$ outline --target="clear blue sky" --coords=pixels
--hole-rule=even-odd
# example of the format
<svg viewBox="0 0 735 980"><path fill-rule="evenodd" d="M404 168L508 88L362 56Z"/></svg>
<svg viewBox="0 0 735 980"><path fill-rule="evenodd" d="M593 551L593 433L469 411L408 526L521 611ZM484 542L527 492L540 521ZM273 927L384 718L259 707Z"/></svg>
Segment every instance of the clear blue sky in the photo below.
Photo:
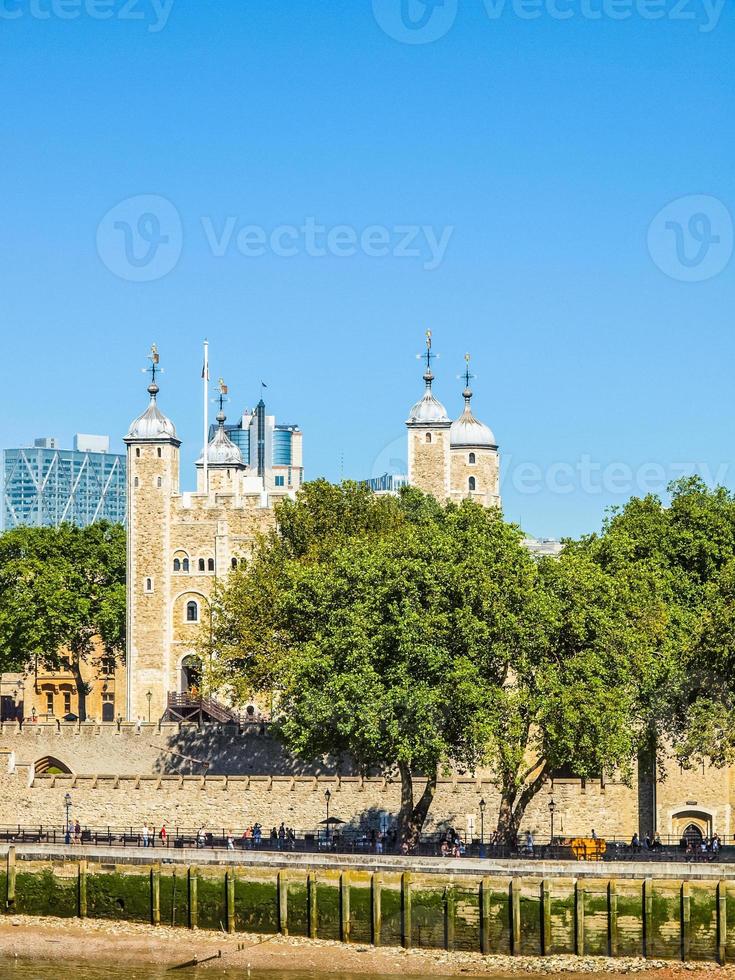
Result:
<svg viewBox="0 0 735 980"><path fill-rule="evenodd" d="M3 84L0 313L3 341L0 446L26 444L36 435L55 434L68 443L74 431L108 432L118 439L145 404L144 354L155 339L165 368L160 401L182 436L183 487L191 487L200 434L201 340L209 337L213 378L223 374L233 395L229 415L258 399L260 379L268 381L268 406L281 420L301 423L308 477L364 477L401 455L404 418L423 387L416 355L427 326L435 333L437 392L453 417L460 413L463 354L473 355L476 412L497 434L504 457L506 514L538 535L576 534L599 527L604 508L638 491L644 463L663 467L644 476L654 483L698 463L735 488L733 275L727 212L735 214L733 109L735 14L731 0L713 25L710 0L688 0L680 20L673 0L661 0L664 18L651 21L645 1L604 0L559 0L500 9L488 0L448 0L436 11L409 0L401 22L400 0L174 1L167 18L144 0L126 13L120 0L98 7L86 0L1 0L0 75ZM281 225L300 227L310 218L327 228L381 226L373 242L391 254L315 255L306 237L282 239L291 255L274 254L269 235ZM125 231L136 231L135 202L109 215L119 201L155 194L143 205L143 237L169 236L159 265L146 266L146 241L122 252ZM419 256L398 256L402 225L452 230L449 245L436 263L422 231L416 235ZM236 233L249 224L265 230L264 256L242 255ZM167 248L177 260L167 276L131 282L165 270ZM175 221L159 197L171 202L182 227L180 255ZM420 37L422 13L437 39ZM221 238L229 217L235 228L229 242ZM589 475L568 477L581 460ZM656 219L667 203L687 199Z"/></svg>

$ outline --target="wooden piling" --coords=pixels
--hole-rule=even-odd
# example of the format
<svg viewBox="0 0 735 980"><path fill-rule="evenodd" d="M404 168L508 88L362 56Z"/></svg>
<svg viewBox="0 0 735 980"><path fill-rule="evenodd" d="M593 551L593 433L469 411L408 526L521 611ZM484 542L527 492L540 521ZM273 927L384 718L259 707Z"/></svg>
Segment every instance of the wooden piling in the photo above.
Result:
<svg viewBox="0 0 735 980"><path fill-rule="evenodd" d="M455 940L456 902L456 894L454 886L450 884L445 887L444 903L445 919L445 928L444 932L445 946L446 950L450 951L454 950Z"/></svg>
<svg viewBox="0 0 735 980"><path fill-rule="evenodd" d="M402 920L402 946L407 949L411 947L412 939L412 913L411 877L408 872L404 872L401 876L401 898Z"/></svg>
<svg viewBox="0 0 735 980"><path fill-rule="evenodd" d="M373 873L371 877L371 937L373 946L381 946L382 919L382 876L378 873Z"/></svg>
<svg viewBox="0 0 735 980"><path fill-rule="evenodd" d="M574 884L574 892L575 950L576 954L580 956L584 955L585 945L585 891L583 882L577 879Z"/></svg>
<svg viewBox="0 0 735 980"><path fill-rule="evenodd" d="M160 925L160 865L156 864L151 867L150 876L151 914L151 924L155 926Z"/></svg>
<svg viewBox="0 0 735 980"><path fill-rule="evenodd" d="M618 954L618 916L617 893L617 882L615 878L608 881L607 895L608 901L608 952L610 957L616 957Z"/></svg>
<svg viewBox="0 0 735 980"><path fill-rule="evenodd" d="M9 910L15 906L16 896L16 850L14 845L10 845L8 849L7 857L6 898L6 906Z"/></svg>
<svg viewBox="0 0 735 980"><path fill-rule="evenodd" d="M521 880L517 877L512 877L510 885L511 952L516 956L521 954L521 908L520 904L521 890Z"/></svg>
<svg viewBox="0 0 735 980"><path fill-rule="evenodd" d="M480 883L480 906L481 952L485 955L489 955L490 951L490 907L491 879L485 876Z"/></svg>
<svg viewBox="0 0 735 980"><path fill-rule="evenodd" d="M278 909L278 926L280 934L284 936L288 936L288 878L286 872L279 871L277 875Z"/></svg>
<svg viewBox="0 0 735 980"><path fill-rule="evenodd" d="M653 884L652 878L645 878L642 886L643 906L643 957L650 957L652 953Z"/></svg>
<svg viewBox="0 0 735 980"><path fill-rule="evenodd" d="M726 949L727 951L727 881L723 879L718 882L717 889L717 930L718 952L718 961L721 965L725 965L727 958Z"/></svg>
<svg viewBox="0 0 735 980"><path fill-rule="evenodd" d="M225 887L227 929L228 933L235 933L235 874L234 869L230 869L226 872L225 879Z"/></svg>
<svg viewBox="0 0 735 980"><path fill-rule="evenodd" d="M340 936L342 942L349 943L350 939L351 926L350 921L350 873L347 871L343 871L340 875Z"/></svg>
<svg viewBox="0 0 735 980"><path fill-rule="evenodd" d="M551 883L549 879L543 879L541 883L541 954L547 956L551 954L552 939L551 922Z"/></svg>
<svg viewBox="0 0 735 980"><path fill-rule="evenodd" d="M681 881L680 906L680 923L681 927L680 936L681 958L683 962L689 961L690 955L691 917L691 908L690 885L688 881Z"/></svg>
<svg viewBox="0 0 735 980"><path fill-rule="evenodd" d="M198 872L196 866L190 866L188 870L188 924L190 929L196 929L198 925Z"/></svg>
<svg viewBox="0 0 735 980"><path fill-rule="evenodd" d="M87 914L87 861L83 859L78 862L78 906L77 910L79 918L86 918Z"/></svg>
<svg viewBox="0 0 735 980"><path fill-rule="evenodd" d="M308 927L309 937L313 939L318 938L318 910L317 887L317 875L313 872L309 872L307 879L308 917Z"/></svg>

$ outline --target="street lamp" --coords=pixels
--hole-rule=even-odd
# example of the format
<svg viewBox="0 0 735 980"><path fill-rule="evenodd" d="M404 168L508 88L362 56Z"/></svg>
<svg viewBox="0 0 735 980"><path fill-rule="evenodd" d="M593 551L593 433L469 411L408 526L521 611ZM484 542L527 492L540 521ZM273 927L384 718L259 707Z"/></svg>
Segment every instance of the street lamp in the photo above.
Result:
<svg viewBox="0 0 735 980"><path fill-rule="evenodd" d="M72 798L69 792L67 792L64 797L64 801L66 812L66 843L70 843L70 809L72 805Z"/></svg>
<svg viewBox="0 0 735 980"><path fill-rule="evenodd" d="M484 814L486 806L486 801L482 797L479 803L481 822L481 856L484 856Z"/></svg>
<svg viewBox="0 0 735 980"><path fill-rule="evenodd" d="M329 807L331 796L331 792L328 787L325 791L324 796L326 804L326 837L327 843L329 840L329 831L330 827L329 820Z"/></svg>
<svg viewBox="0 0 735 980"><path fill-rule="evenodd" d="M146 693L146 697L148 704L148 723L152 722L151 721L151 707L152 693L150 690Z"/></svg>
<svg viewBox="0 0 735 980"><path fill-rule="evenodd" d="M551 844L553 847L554 839L554 817L556 806L553 796L549 802L548 807L550 815L550 824L551 840Z"/></svg>

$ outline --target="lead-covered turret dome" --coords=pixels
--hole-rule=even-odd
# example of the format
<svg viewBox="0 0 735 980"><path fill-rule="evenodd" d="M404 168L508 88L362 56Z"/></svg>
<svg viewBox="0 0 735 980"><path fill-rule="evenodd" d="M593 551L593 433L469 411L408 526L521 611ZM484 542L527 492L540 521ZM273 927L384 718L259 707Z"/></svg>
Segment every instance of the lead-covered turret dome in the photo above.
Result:
<svg viewBox="0 0 735 980"><path fill-rule="evenodd" d="M497 450L498 446L494 433L488 426L480 421L473 415L471 407L471 400L473 393L468 386L463 393L465 406L461 416L452 423L450 430L450 448L481 448Z"/></svg>

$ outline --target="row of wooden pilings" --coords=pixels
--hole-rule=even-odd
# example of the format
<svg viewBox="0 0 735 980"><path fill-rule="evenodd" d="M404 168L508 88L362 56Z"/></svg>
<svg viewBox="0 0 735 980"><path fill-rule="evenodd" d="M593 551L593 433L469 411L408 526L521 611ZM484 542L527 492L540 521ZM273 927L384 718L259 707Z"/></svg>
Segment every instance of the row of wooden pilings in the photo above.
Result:
<svg viewBox="0 0 735 980"><path fill-rule="evenodd" d="M509 916L511 952L515 955L521 954L522 921L521 916L521 877L512 877L509 886ZM480 945L482 954L490 954L491 896L498 886L491 877L483 877L480 883ZM540 880L541 955L552 955L551 879ZM717 954L718 962L725 965L727 938L727 882L721 879L716 886ZM680 954L683 961L690 960L691 917L690 883L684 880L680 885ZM585 882L578 879L574 883L574 952L579 956L585 954ZM401 876L401 942L404 949L412 946L412 875L405 871ZM371 874L371 941L374 946L381 946L383 876L377 872ZM339 876L339 912L340 940L349 944L351 938L350 898L351 873L343 870ZM618 956L617 880L611 878L607 883L607 914L608 954L612 957ZM642 879L643 956L650 955L653 913L653 879ZM456 891L449 883L444 889L444 945L447 950L454 949ZM288 872L277 871L278 933L288 936ZM318 939L317 873L307 872L308 937ZM198 928L198 867L187 866L188 928ZM150 920L153 925L161 925L160 883L161 867L155 863L150 870ZM227 869L224 879L227 932L235 933L235 869ZM87 917L87 861L81 858L77 863L77 915L82 918ZM15 848L8 849L6 910L15 908L17 871Z"/></svg>

